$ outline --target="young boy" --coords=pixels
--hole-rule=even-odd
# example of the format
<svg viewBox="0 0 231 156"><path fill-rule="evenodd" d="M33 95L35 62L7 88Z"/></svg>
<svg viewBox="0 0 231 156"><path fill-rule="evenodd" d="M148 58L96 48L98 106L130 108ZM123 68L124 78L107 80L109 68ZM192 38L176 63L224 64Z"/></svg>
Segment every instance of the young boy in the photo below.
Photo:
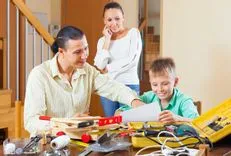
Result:
<svg viewBox="0 0 231 156"><path fill-rule="evenodd" d="M165 123L181 121L190 121L195 118L199 116L198 112L191 98L185 95L176 88L179 79L176 75L175 68L175 64L172 58L160 58L154 61L153 61L149 71L149 78L152 90L152 91L145 92L144 94L140 96L140 98L143 102L147 104L155 102L159 103L160 107L162 111L159 116L159 121ZM123 106L116 112L125 111L132 108L128 106Z"/></svg>

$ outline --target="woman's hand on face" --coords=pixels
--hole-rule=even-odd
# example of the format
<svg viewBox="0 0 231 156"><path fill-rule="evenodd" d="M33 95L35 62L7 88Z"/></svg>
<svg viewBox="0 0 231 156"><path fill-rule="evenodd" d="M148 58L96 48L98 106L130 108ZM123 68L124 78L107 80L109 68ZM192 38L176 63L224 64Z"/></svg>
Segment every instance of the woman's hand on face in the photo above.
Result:
<svg viewBox="0 0 231 156"><path fill-rule="evenodd" d="M112 33L112 31L108 28L109 27L105 25L105 26L102 33L103 33L103 34L107 39L111 39Z"/></svg>
<svg viewBox="0 0 231 156"><path fill-rule="evenodd" d="M159 121L165 123L170 123L178 121L177 115L176 115L170 111L169 110L166 110L162 111L159 115Z"/></svg>

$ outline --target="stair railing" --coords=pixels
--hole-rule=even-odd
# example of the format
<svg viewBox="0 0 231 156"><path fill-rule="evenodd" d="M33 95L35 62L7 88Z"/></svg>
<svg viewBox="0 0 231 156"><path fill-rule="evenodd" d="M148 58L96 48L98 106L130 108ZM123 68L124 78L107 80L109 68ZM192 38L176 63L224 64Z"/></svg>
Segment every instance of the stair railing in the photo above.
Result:
<svg viewBox="0 0 231 156"><path fill-rule="evenodd" d="M148 19L148 0L144 0L143 3L144 1L143 6L143 14L141 10L140 11L140 15L144 14L143 15L143 17L140 17L140 20L143 19L140 23L142 23L138 26L140 27L138 28L141 33L142 40L143 38L144 40L144 35L147 31ZM144 64L144 49L143 52L141 54L139 64L139 73L138 71L139 79L142 80L143 80ZM143 41L143 48L145 43L143 39Z"/></svg>
<svg viewBox="0 0 231 156"><path fill-rule="evenodd" d="M6 84L3 84L7 87L5 88L11 89L11 79L14 79L16 83L16 89L12 91L15 92L15 97L12 98L15 99L15 105L16 117L18 118L22 115L17 111L20 110L22 104L21 100L24 100L19 98L19 83L20 77L21 77L19 72L20 62L22 59L20 61L20 55L19 48L20 50L19 39L20 29L19 29L21 25L20 22L20 15L23 15L25 20L25 55L25 63L24 61L25 67L25 72L23 76L25 77L25 85L27 80L28 74L30 70L28 66L29 66L29 64L28 60L32 60L32 65L31 69L35 66L38 59L40 60L39 64L48 59L50 59L51 55L50 45L54 42L54 38L49 34L47 30L33 14L30 10L25 4L22 0L7 0L7 51L6 60L6 74L4 78L6 77ZM15 25L16 33L16 76L11 78L10 71L10 67L12 64L11 60L10 53L13 53L11 49L10 50L11 44L10 46L11 41L10 37L11 33L10 28L10 21L13 19L10 19L10 5L12 4L15 6L16 10L16 27ZM31 25L33 33L32 42L32 54L28 52L28 32L29 24ZM21 136L21 124L22 124L20 120L16 120L19 122L15 122L15 136L16 138ZM39 36L41 38L40 43L40 48L37 47L37 42L39 42L35 39ZM45 58L44 51L44 47L48 52L47 58L46 56ZM22 89L23 95L25 91L25 86L23 91ZM30 57L31 54L33 58L28 58ZM39 58L38 56L40 56L40 59Z"/></svg>

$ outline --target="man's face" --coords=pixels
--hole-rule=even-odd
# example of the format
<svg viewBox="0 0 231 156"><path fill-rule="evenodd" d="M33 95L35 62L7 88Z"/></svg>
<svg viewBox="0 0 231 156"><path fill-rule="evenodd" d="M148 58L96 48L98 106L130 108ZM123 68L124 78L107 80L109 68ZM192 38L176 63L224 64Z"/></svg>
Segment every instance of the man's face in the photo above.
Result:
<svg viewBox="0 0 231 156"><path fill-rule="evenodd" d="M178 81L178 78L168 73L167 72L158 74L153 74L150 70L149 73L149 78L152 90L159 98L161 101L165 101L169 102L173 94L173 90L176 85Z"/></svg>
<svg viewBox="0 0 231 156"><path fill-rule="evenodd" d="M64 52L63 51L63 56L67 64L68 64L74 68L83 68L89 54L88 44L85 36L82 37L84 38L77 40L73 40L71 39L67 41Z"/></svg>

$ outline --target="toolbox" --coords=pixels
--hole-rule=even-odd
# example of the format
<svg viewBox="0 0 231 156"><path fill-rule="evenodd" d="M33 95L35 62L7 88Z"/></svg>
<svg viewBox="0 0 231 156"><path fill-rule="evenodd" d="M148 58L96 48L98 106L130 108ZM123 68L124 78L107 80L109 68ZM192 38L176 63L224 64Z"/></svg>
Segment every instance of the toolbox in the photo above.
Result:
<svg viewBox="0 0 231 156"><path fill-rule="evenodd" d="M202 143L200 142L199 142L198 138L200 134L195 131L190 123L183 122L179 122L172 124L164 124L160 122L130 122L129 125L130 128L135 130L137 132L132 135L131 140L133 146L137 148L138 148L155 145L156 147L160 147L165 141L167 139L168 141L164 144L170 147L179 147L183 144L188 146L189 147L193 147L196 145ZM192 137L184 134L186 130L193 131L196 137ZM161 134L158 138L158 134L162 132L166 132L166 131L174 134L174 135L178 137L176 138L171 135L167 134ZM175 129L180 129L177 131L173 132L174 130ZM182 144L181 145L179 142L180 140ZM183 127L184 128L179 128L179 127Z"/></svg>
<svg viewBox="0 0 231 156"><path fill-rule="evenodd" d="M198 131L208 138L212 143L216 142L221 139L230 134L231 134L231 99L229 99L216 106L207 112L203 114L199 117L193 120L192 123L193 126L198 129Z"/></svg>
<svg viewBox="0 0 231 156"><path fill-rule="evenodd" d="M177 147L181 146L177 140L172 136L162 136L157 137L157 134L148 136L144 134L148 130L156 132L166 131L166 126L168 129L168 126L171 128L171 126L178 128L179 126L184 125L183 131L191 131L195 137L188 137L188 135L181 135L177 137L183 144L189 147L193 147L195 145L200 144L200 140L201 141L208 144L213 143L223 138L231 133L231 99L229 99L211 109L207 112L195 119L190 123L183 122L179 123L175 123L171 125L166 125L160 122L130 122L129 127L137 131L139 135L132 135L131 139L133 146L139 148L147 146L157 145L161 146L160 142L164 142L168 138L166 145L170 147ZM197 132L192 131L193 129ZM181 130L182 132L182 128L180 126Z"/></svg>

